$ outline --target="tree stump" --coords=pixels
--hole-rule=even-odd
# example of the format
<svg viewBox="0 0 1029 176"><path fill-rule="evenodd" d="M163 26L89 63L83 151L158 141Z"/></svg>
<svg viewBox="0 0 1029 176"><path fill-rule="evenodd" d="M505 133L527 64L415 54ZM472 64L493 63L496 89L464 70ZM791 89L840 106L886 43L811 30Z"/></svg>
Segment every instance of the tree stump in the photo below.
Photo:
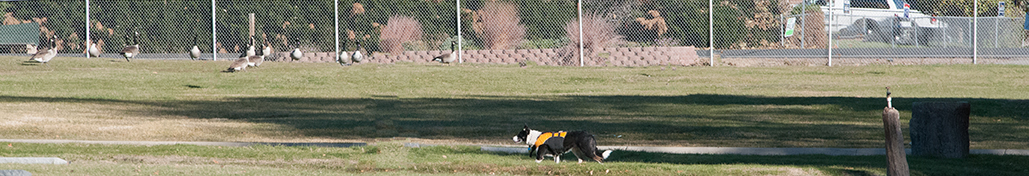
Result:
<svg viewBox="0 0 1029 176"><path fill-rule="evenodd" d="M912 118L910 122L911 142L912 140L912 155L930 156L950 158L963 158L969 154L969 137L968 130L969 126L970 104L967 102L914 102L912 109Z"/></svg>

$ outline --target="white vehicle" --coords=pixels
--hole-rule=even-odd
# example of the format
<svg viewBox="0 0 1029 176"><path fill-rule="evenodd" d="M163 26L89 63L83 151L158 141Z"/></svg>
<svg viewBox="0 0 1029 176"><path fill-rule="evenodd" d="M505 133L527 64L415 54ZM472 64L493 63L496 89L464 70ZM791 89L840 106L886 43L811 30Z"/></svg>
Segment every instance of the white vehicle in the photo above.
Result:
<svg viewBox="0 0 1029 176"><path fill-rule="evenodd" d="M831 14L832 20L826 19L827 29L842 38L853 37L864 37L866 41L889 42L895 42L899 44L924 44L932 38L935 31L946 25L939 21L933 16L924 14L919 11L910 8L909 4L904 0L834 0L819 0L818 2L827 17Z"/></svg>

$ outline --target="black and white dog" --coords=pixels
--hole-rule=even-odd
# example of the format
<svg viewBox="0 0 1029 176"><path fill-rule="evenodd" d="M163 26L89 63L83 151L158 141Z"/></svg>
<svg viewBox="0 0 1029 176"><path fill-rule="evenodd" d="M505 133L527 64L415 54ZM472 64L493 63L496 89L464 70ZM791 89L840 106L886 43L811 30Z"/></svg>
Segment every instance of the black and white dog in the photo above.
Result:
<svg viewBox="0 0 1029 176"><path fill-rule="evenodd" d="M583 162L583 158L589 158L601 163L605 159L609 156L612 151L608 150L602 152L597 149L594 136L584 131L574 131L568 132L564 131L552 132L542 132L531 129L526 125L520 133L513 137L513 140L518 143L523 143L530 146L529 150L530 154L535 154L537 163L541 162L546 155L554 158L556 163L560 163L560 155L571 151L577 158L580 164Z"/></svg>

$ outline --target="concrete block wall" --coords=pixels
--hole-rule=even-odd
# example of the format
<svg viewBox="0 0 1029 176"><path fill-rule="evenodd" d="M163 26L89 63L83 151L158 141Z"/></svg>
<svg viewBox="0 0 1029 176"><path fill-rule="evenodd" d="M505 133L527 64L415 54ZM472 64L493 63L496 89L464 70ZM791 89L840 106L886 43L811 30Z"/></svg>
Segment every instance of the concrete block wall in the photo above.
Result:
<svg viewBox="0 0 1029 176"><path fill-rule="evenodd" d="M695 48L691 46L686 47L641 47L619 48L606 48L601 51L594 53L595 58L600 58L590 61L586 61L585 65L596 66L628 66L632 67L662 65L671 65L690 66L699 64L700 61Z"/></svg>
<svg viewBox="0 0 1029 176"><path fill-rule="evenodd" d="M632 48L605 48L588 55L584 65L591 66L628 66L632 67L645 66L672 65L691 66L699 63L699 58L694 47L634 47ZM466 63L480 63L513 64L524 61L531 61L541 65L550 65L554 66L562 64L561 49L520 49L518 50L464 50L464 57ZM368 59L365 63L372 63L389 64L401 62L426 63L431 62L433 57L441 55L446 51L406 51L399 55L389 55L381 53L373 53L372 59ZM308 63L316 63L335 62L334 52L322 52L312 53L304 53L304 58L293 62ZM288 53L280 52L269 56L268 61L289 61ZM573 62L577 65L578 60L574 58Z"/></svg>

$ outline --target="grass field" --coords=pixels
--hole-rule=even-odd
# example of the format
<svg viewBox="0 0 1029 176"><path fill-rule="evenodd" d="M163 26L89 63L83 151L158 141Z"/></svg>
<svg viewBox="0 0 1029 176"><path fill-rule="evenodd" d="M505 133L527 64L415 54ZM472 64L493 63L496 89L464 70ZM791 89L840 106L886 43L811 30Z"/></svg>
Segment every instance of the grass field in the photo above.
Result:
<svg viewBox="0 0 1029 176"><path fill-rule="evenodd" d="M557 164L549 160L538 164L526 155L481 152L477 147L457 146L442 146L415 148L403 147L398 143L388 142L370 146L349 148L288 147L255 146L251 147L226 147L183 145L137 146L115 145L57 144L14 144L10 147L0 147L3 156L54 156L66 159L70 164L58 165L0 164L0 169L17 169L29 171L36 175L341 175L358 174L381 175L620 175L842 175L885 175L886 156L836 156L814 155L779 156L701 155L688 155L621 151L613 153L609 161L602 165L594 162L577 164L572 160ZM908 158L912 175L1024 175L1029 172L1029 156L973 155L965 159L947 159L918 157L912 156Z"/></svg>
<svg viewBox="0 0 1029 176"><path fill-rule="evenodd" d="M433 64L359 65L348 68L329 63L272 63L240 73L222 73L229 61L138 60L127 63L117 59L56 58L49 67L25 62L23 57L0 57L0 137L22 139L136 140L155 141L338 142L412 140L430 143L512 144L510 139L524 123L541 130L587 130L595 133L600 145L758 147L818 147L871 148L883 146L881 114L885 85L893 88L895 106L900 110L906 133L912 101L968 101L973 105L970 132L972 149L1029 149L1029 67L1005 65L953 65L830 67L768 67L750 68L728 67L561 67L472 64L441 65ZM456 165L459 174L480 173L475 162L501 160L485 164L507 169L512 174L542 174L549 167L560 173L584 174L589 170L613 167L644 173L651 167L660 168L647 173L663 173L684 168L684 174L713 175L780 175L796 171L809 176L815 171L830 175L867 174L883 173L885 157L788 156L781 164L776 161L782 157L674 155L625 152L622 161L600 165L537 165L524 156L486 154L466 149L434 152L483 158ZM1025 163L1026 157L976 156L967 160L912 159L912 169L922 173L972 173L994 171L1001 176L1028 171L977 164ZM308 171L360 173L349 165L325 168L306 166L296 170L291 161L264 167L265 159L256 158L253 162L229 167L264 169L270 173ZM116 155L49 153L53 155L66 154L85 163L116 163L110 169L127 171L144 166L168 168L179 165L137 163L109 158ZM373 170L423 165L452 166L444 161L414 159L395 167L368 167ZM219 166L177 161L191 167L177 170L217 170ZM242 159L250 156L229 156L183 155L188 157ZM59 145L55 148L102 150L74 145ZM26 156L34 152L10 151L3 156ZM128 157L143 157L152 152L127 152ZM435 173L408 167L401 172ZM939 172L917 169L923 161L926 168L953 172ZM191 146L176 146L164 150L191 150ZM284 148L280 150L301 150L306 148ZM355 150L359 149L317 149L313 150ZM85 170L108 167L99 165Z"/></svg>

